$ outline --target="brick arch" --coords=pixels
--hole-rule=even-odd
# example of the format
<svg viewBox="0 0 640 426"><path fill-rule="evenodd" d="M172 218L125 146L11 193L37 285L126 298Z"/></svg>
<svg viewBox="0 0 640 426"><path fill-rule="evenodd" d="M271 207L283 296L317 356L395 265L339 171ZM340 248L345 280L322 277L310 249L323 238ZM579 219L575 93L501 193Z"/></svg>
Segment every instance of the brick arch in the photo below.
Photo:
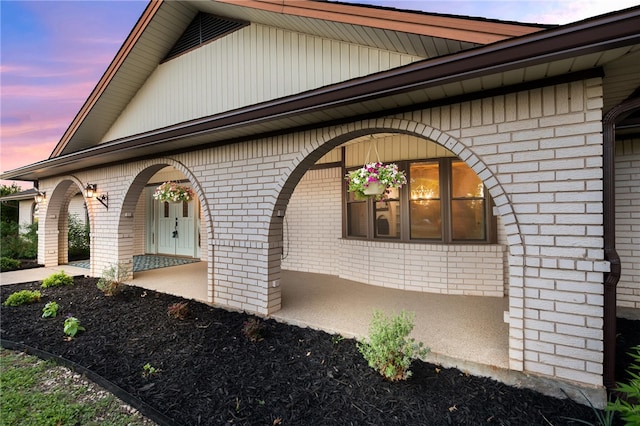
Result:
<svg viewBox="0 0 640 426"><path fill-rule="evenodd" d="M306 171L319 159L334 148L354 138L373 133L386 132L407 134L431 140L450 150L471 167L482 180L493 199L499 215L503 217L509 247L517 247L512 254L520 254L522 245L519 228L515 219L515 215L505 191L486 164L467 146L463 142L451 135L425 124L410 120L402 119L388 119L383 119L362 121L332 128L322 134L315 140L311 140L300 153L298 162L291 165L290 172L283 175L280 186L282 188L276 202L274 211L285 208L296 186Z"/></svg>
<svg viewBox="0 0 640 426"><path fill-rule="evenodd" d="M125 264L133 264L133 247L129 242L133 234L133 215L140 195L150 178L161 169L167 166L171 166L182 173L190 182L194 191L200 202L206 219L205 238L205 243L213 234L211 215L208 201L199 181L189 168L179 161L171 158L160 158L139 163L138 167L129 174L129 179L125 184L126 191L123 200L118 220L118 249L117 262ZM208 276L212 277L213 265L211 251L207 250Z"/></svg>
<svg viewBox="0 0 640 426"><path fill-rule="evenodd" d="M278 210L284 211L295 188L306 172L315 162L332 149L354 138L373 133L387 132L408 134L433 141L448 149L472 168L481 179L493 198L497 213L502 217L507 239L509 274L508 280L510 320L509 332L510 342L509 347L510 369L523 371L524 367L522 361L524 352L522 323L524 306L522 286L524 274L524 249L520 231L513 208L506 192L494 174L487 165L474 151L461 140L450 134L420 122L399 118L382 118L361 121L334 127L318 133L316 138L311 137L294 161L288 172L283 174L280 183L281 190L276 201L269 228L270 237L275 240L281 237L282 229L282 219L277 215ZM279 279L280 272L280 258L274 255L269 257L269 264L273 273L269 280Z"/></svg>
<svg viewBox="0 0 640 426"><path fill-rule="evenodd" d="M67 263L68 259L68 209L72 197L79 192L83 193L83 184L76 176L64 176L52 185L53 189L47 192L45 208L40 204L39 211L38 254L39 262L47 266L55 266ZM94 216L87 202L89 217L90 230L94 225ZM93 250L93 238L91 238L90 245L91 253Z"/></svg>

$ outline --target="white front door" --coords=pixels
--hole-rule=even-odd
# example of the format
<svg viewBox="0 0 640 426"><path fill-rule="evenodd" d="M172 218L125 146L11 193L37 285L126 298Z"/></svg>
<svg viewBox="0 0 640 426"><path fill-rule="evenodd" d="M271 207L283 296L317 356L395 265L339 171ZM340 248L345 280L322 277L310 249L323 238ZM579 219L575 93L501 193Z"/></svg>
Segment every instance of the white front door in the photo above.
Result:
<svg viewBox="0 0 640 426"><path fill-rule="evenodd" d="M189 202L177 203L158 202L158 201L151 199L154 204L155 218L157 225L155 242L156 244L156 253L163 254L195 257L199 256L199 248L198 227L196 211L198 204L197 200L193 200Z"/></svg>

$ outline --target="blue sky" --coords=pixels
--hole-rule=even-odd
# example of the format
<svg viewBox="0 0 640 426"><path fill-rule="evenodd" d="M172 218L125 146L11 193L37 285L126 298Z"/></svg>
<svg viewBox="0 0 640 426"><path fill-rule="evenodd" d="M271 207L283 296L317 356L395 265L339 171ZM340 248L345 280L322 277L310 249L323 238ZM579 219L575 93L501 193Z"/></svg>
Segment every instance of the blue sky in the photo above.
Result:
<svg viewBox="0 0 640 426"><path fill-rule="evenodd" d="M0 1L0 170L6 171L46 159L113 58L146 6L146 1L27 1ZM450 14L456 14L514 21L554 24L563 24L640 4L640 0L537 0L467 1L455 0L441 1L419 0L360 0L359 3ZM32 185L18 182L24 189Z"/></svg>

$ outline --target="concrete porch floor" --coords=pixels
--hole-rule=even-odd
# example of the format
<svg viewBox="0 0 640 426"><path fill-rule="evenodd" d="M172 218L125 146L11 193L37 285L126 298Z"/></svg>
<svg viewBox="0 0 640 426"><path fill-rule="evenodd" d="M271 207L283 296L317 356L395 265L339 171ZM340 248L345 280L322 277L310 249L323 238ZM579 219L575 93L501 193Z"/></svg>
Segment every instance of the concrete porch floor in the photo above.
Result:
<svg viewBox="0 0 640 426"><path fill-rule="evenodd" d="M452 296L404 291L367 285L329 275L289 271L282 271L282 309L270 316L279 321L340 334L346 337L367 337L369 324L374 310L381 310L388 314L397 313L403 310L416 312L415 326L412 336L432 350L427 360L448 367L455 367L478 374L488 375L487 369L508 369L508 326L503 319L508 306L507 298ZM176 295L189 299L207 302L206 273L206 261L192 264L135 273L132 285Z"/></svg>
<svg viewBox="0 0 640 426"><path fill-rule="evenodd" d="M501 375L498 370L508 370L508 326L503 320L508 304L507 298L452 296L404 291L367 285L330 275L289 271L281 271L282 309L270 316L281 322L318 329L348 337L367 337L369 324L374 310L383 310L386 314L399 313L402 309L416 313L413 337L432 349L426 360L447 367L455 367L474 374L496 377ZM179 266L135 272L133 280L128 283L139 287L172 294L188 299L207 302L207 262L198 262ZM0 284L8 284L41 280L53 273L62 270L71 275L84 275L88 270L65 265L51 268L43 268L1 273Z"/></svg>

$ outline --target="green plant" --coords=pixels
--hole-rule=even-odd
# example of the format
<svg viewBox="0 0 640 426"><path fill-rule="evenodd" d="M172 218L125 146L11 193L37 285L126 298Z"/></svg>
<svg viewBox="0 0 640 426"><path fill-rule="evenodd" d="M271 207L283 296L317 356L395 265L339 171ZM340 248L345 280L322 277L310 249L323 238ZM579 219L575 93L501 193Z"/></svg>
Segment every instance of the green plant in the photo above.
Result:
<svg viewBox="0 0 640 426"><path fill-rule="evenodd" d="M188 308L188 302L178 302L168 306L167 313L170 317L178 319L183 320L187 317L189 311Z"/></svg>
<svg viewBox="0 0 640 426"><path fill-rule="evenodd" d="M73 277L66 275L64 271L60 271L51 275L43 280L41 287L44 288L73 285L74 283Z"/></svg>
<svg viewBox="0 0 640 426"><path fill-rule="evenodd" d="M19 306L25 304L34 303L40 301L41 295L39 291L26 290L22 290L13 293L8 297L4 303L5 306Z"/></svg>
<svg viewBox="0 0 640 426"><path fill-rule="evenodd" d="M1 236L0 245L0 256L16 259L35 259L37 256L37 222L33 224L24 226L25 232L21 232L21 228L17 222L2 222L0 225L0 232Z"/></svg>
<svg viewBox="0 0 640 426"><path fill-rule="evenodd" d="M379 311L375 311L369 329L369 341L365 340L357 343L357 348L367 361L369 366L377 370L387 379L393 381L408 379L412 374L409 368L413 358L425 356L429 350L423 346L422 342L416 344L415 339L408 337L414 326L413 321L416 314L403 311L398 315L389 318Z"/></svg>
<svg viewBox="0 0 640 426"><path fill-rule="evenodd" d="M331 338L332 343L335 345L339 344L340 342L344 340L344 338L342 335L336 334L334 335L332 335Z"/></svg>
<svg viewBox="0 0 640 426"><path fill-rule="evenodd" d="M122 289L124 282L129 276L129 269L121 264L117 263L105 269L97 283L97 288L103 292L107 296L113 296L119 293Z"/></svg>
<svg viewBox="0 0 640 426"><path fill-rule="evenodd" d="M592 410L593 414L597 421L596 425L601 426L609 426L613 425L614 419L614 412L607 410L600 410L595 407L591 401L584 392L580 391L584 399ZM574 422L587 425L594 426L594 423L582 419L570 417L561 417L564 419ZM572 399L563 388L562 391L568 399Z"/></svg>
<svg viewBox="0 0 640 426"><path fill-rule="evenodd" d="M43 312L42 317L45 318L51 318L56 317L59 309L59 307L58 303L54 301L49 301L51 302L46 303L42 311Z"/></svg>
<svg viewBox="0 0 640 426"><path fill-rule="evenodd" d="M250 318L243 323L242 334L248 339L253 342L259 341L263 339L264 327L261 321L255 318Z"/></svg>
<svg viewBox="0 0 640 426"><path fill-rule="evenodd" d="M85 328L80 325L80 321L76 317L68 316L64 322L64 333L71 338L75 337L79 331L85 331Z"/></svg>
<svg viewBox="0 0 640 426"><path fill-rule="evenodd" d="M154 199L164 202L189 202L194 196L193 190L187 186L179 185L175 182L168 181L163 183L157 187L153 195Z"/></svg>
<svg viewBox="0 0 640 426"><path fill-rule="evenodd" d="M154 375L160 371L160 370L154 367L149 363L146 363L143 367L143 374L142 372L143 377L148 377L152 375Z"/></svg>
<svg viewBox="0 0 640 426"><path fill-rule="evenodd" d="M636 353L628 353L634 360L627 372L630 377L629 383L618 383L616 391L624 394L624 398L616 398L616 400L608 403L606 409L609 411L618 413L627 426L640 425L640 344L632 349Z"/></svg>
<svg viewBox="0 0 640 426"><path fill-rule="evenodd" d="M18 260L6 257L2 257L1 259L0 257L0 270L4 272L5 271L10 271L18 269L20 265L20 261Z"/></svg>
<svg viewBox="0 0 640 426"><path fill-rule="evenodd" d="M73 259L87 258L90 254L90 240L89 242L90 227L89 222L81 220L77 215L70 215L68 219L68 256Z"/></svg>
<svg viewBox="0 0 640 426"><path fill-rule="evenodd" d="M366 164L360 168L349 172L345 177L349 184L348 191L355 193L357 197L366 197L365 190L373 183L378 183L388 188L401 188L407 181L405 173L399 170L397 165L393 163L386 165L380 162Z"/></svg>

